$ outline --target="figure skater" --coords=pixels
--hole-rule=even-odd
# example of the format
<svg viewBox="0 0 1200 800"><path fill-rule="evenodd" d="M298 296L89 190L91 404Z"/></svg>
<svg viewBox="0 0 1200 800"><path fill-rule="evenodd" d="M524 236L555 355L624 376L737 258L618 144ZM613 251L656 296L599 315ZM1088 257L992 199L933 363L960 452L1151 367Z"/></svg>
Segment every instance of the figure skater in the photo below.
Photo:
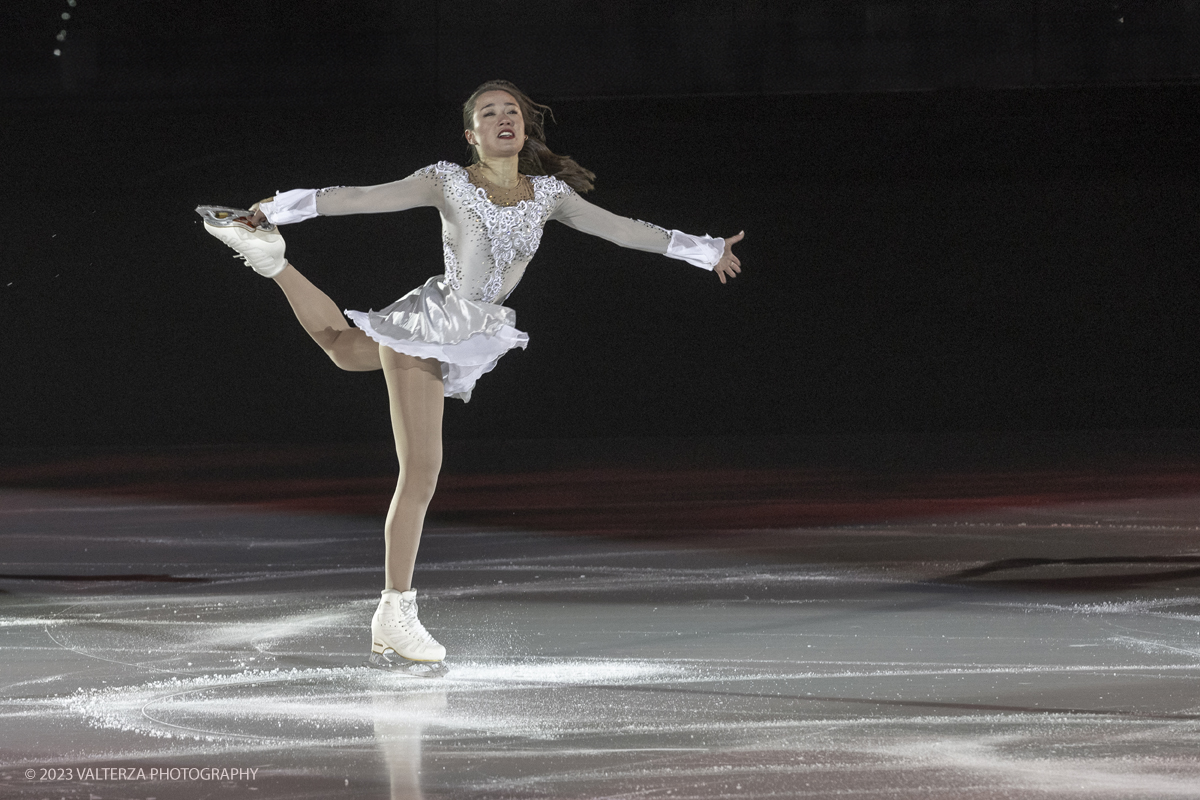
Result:
<svg viewBox="0 0 1200 800"><path fill-rule="evenodd" d="M722 283L740 273L740 262L730 249L745 233L725 239L699 237L614 215L583 200L580 194L593 188L594 173L547 148L543 126L546 106L534 102L508 81L491 81L480 86L463 105L464 135L471 152L467 168L441 161L398 181L373 186L291 190L255 204L249 211L201 206L207 231L233 248L251 268L278 283L304 329L340 369L353 371L384 370L400 473L385 523L385 588L372 620L371 663L382 667L402 666L409 661L439 662L446 651L420 623L412 577L426 510L434 493L442 458L442 421L445 396L468 401L475 383L510 349L527 346L528 335L515 327L515 312L504 305L538 248L544 225L550 219L629 248L663 254L715 272ZM435 206L441 214L445 271L380 311L345 311L351 326L335 304L284 258L285 244L276 226L319 216L393 212L423 206Z"/></svg>

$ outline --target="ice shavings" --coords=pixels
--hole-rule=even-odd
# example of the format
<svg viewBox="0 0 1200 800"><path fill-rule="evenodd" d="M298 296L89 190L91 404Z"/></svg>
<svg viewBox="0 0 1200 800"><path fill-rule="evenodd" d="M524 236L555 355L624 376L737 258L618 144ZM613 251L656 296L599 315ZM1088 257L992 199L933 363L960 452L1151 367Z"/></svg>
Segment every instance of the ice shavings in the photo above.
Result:
<svg viewBox="0 0 1200 800"><path fill-rule="evenodd" d="M688 668L666 662L574 659L487 663L475 662L453 666L447 678L424 679L363 668L248 670L78 691L62 700L62 708L97 727L124 730L157 737L187 737L213 741L222 738L268 740L353 739L370 738L365 726L373 724L381 711L409 714L418 705L444 707L445 693L490 693L503 689L567 686L575 687L606 686L672 680L689 673ZM518 726L516 730L544 727L544 722L520 724L521 713L506 712L465 714L460 710L444 716L426 714L421 721L452 727L478 729ZM430 701L430 692L442 693L443 700Z"/></svg>

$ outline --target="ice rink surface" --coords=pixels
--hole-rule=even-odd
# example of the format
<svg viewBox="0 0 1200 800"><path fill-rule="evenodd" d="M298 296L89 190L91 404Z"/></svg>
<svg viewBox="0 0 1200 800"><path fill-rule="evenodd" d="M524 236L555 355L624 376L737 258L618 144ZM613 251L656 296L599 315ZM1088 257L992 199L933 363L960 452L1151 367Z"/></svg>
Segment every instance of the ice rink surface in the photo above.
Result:
<svg viewBox="0 0 1200 800"><path fill-rule="evenodd" d="M154 491L136 496L100 489L11 486L0 493L0 798L690 798L1147 798L1200 797L1200 484L1192 472L1154 479L1026 471L997 481L974 474L938 478L940 502L895 510L915 489L882 487L856 514L825 512L833 522L732 528L696 471L676 478L672 506L692 527L633 526L646 475L599 481L622 523L604 531L535 524L515 511L484 525L446 508L427 527L416 575L423 622L449 649L445 676L421 677L364 668L382 550L378 517L308 510L321 503L250 504L193 499L204 492ZM504 493L514 507L540 494L534 478L509 475ZM825 495L844 494L844 474L827 478ZM447 497L471 495L448 477Z"/></svg>

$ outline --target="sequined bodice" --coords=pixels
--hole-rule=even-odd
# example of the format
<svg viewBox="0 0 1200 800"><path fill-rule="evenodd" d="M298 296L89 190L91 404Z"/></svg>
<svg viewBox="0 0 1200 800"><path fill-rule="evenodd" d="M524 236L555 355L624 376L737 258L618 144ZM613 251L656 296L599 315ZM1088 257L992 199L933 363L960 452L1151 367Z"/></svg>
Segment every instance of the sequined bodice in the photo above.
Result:
<svg viewBox="0 0 1200 800"><path fill-rule="evenodd" d="M511 206L500 206L489 201L486 191L471 183L464 168L449 162L440 162L417 172L417 175L439 182L444 199L441 209L446 280L456 291L468 299L491 303L502 303L517 285L540 243L544 225L559 203L573 191L564 183L551 175L530 177L534 197Z"/></svg>
<svg viewBox="0 0 1200 800"><path fill-rule="evenodd" d="M653 224L620 217L587 202L563 181L553 176L528 176L532 197L508 206L491 203L485 190L471 183L466 168L444 161L422 169L401 180L367 187L332 187L318 191L298 190L298 203L311 196L315 215L338 215L391 212L430 205L439 209L442 221L445 280L462 300L502 304L515 288L539 246L545 222L553 218L577 230L609 240L624 247L666 254L673 234Z"/></svg>

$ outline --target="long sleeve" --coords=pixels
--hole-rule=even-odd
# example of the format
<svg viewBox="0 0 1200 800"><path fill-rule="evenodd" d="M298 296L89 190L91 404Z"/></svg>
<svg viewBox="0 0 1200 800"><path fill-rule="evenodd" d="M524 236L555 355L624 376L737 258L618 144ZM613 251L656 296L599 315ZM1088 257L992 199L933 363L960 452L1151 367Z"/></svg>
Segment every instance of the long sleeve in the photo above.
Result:
<svg viewBox="0 0 1200 800"><path fill-rule="evenodd" d="M340 186L318 190L300 189L278 193L272 201L261 203L260 207L269 221L275 224L286 224L314 217L372 213L387 213L425 206L441 207L443 199L440 183L433 175L429 167L398 181L371 186L356 187Z"/></svg>
<svg viewBox="0 0 1200 800"><path fill-rule="evenodd" d="M707 236L697 237L678 231L670 231L650 223L619 216L594 205L572 192L556 208L551 217L579 231L600 237L624 247L662 254L712 271L724 252L724 240Z"/></svg>

